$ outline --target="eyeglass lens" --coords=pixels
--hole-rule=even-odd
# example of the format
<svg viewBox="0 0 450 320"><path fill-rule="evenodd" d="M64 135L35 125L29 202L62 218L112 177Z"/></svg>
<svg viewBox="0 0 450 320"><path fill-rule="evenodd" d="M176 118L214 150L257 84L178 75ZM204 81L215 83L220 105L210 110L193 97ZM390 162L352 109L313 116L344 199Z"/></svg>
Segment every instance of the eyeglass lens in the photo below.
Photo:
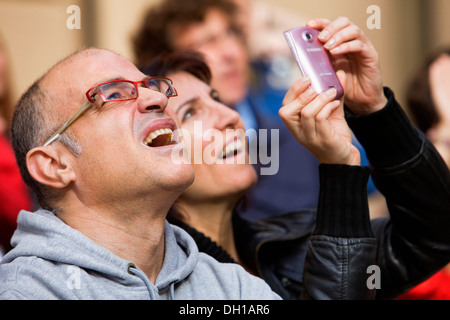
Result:
<svg viewBox="0 0 450 320"><path fill-rule="evenodd" d="M126 81L117 81L100 85L93 93L95 96L95 93L101 93L106 101L123 100L133 99L137 97L137 89L134 83ZM174 95L174 90L168 80L164 79L148 79L146 82L146 86L150 89L164 94L169 97Z"/></svg>
<svg viewBox="0 0 450 320"><path fill-rule="evenodd" d="M122 100L136 98L137 94L136 88L134 84L129 82L121 81L119 82L114 82L105 84L99 87L99 90L107 101L118 100Z"/></svg>
<svg viewBox="0 0 450 320"><path fill-rule="evenodd" d="M175 92L172 86L169 81L170 80L162 79L148 79L146 82L147 87L155 91L161 92L162 93L169 97L174 96Z"/></svg>

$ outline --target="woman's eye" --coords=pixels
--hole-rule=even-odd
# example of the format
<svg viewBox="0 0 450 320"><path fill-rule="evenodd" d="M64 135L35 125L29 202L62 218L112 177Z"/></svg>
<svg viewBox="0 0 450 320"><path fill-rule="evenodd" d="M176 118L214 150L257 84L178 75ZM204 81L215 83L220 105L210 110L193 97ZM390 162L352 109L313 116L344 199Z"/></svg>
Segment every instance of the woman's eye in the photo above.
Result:
<svg viewBox="0 0 450 320"><path fill-rule="evenodd" d="M223 103L218 92L214 89L212 89L210 93L211 98L217 102L222 103Z"/></svg>
<svg viewBox="0 0 450 320"><path fill-rule="evenodd" d="M193 116L194 114L194 110L193 108L189 108L184 114L182 118L182 122L187 120Z"/></svg>

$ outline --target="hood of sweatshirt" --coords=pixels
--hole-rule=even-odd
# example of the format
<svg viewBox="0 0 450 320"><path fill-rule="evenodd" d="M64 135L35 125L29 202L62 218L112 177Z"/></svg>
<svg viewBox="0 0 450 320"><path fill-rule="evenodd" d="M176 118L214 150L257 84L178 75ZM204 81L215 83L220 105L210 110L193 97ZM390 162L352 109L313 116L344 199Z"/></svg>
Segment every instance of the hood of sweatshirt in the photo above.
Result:
<svg viewBox="0 0 450 320"><path fill-rule="evenodd" d="M14 248L1 260L2 273L0 277L13 277L17 287L34 292L40 292L44 298L56 298L69 299L79 298L86 299L174 299L174 286L188 277L197 265L199 255L197 247L192 238L180 229L165 222L165 253L163 265L155 284L151 283L145 273L141 270L131 261L124 260L93 241L78 231L67 225L51 212L43 210L32 212L22 211L18 218L18 227L11 241ZM9 279L0 279L8 284ZM24 260L27 268L23 268ZM48 291L48 297L44 294Z"/></svg>

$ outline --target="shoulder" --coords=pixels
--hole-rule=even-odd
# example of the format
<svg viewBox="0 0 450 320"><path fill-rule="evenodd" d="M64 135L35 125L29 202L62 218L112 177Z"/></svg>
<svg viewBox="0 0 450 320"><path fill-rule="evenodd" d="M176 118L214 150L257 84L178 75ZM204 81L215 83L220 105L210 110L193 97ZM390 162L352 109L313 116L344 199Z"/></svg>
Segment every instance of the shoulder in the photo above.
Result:
<svg viewBox="0 0 450 320"><path fill-rule="evenodd" d="M19 257L8 263L4 263L0 264L0 299L11 299L15 300L22 299L30 299L34 300L41 299L57 299L56 292L61 291L61 281L67 282L67 279L70 279L70 274L63 268L50 261L30 256L32 257Z"/></svg>
<svg viewBox="0 0 450 320"><path fill-rule="evenodd" d="M16 263L10 263L6 264L0 264L0 300L20 300L33 299L33 297L28 294L19 282L19 279L21 279L21 265Z"/></svg>
<svg viewBox="0 0 450 320"><path fill-rule="evenodd" d="M33 299L25 291L22 284L24 280L25 281L33 280L33 276L30 277L26 276L27 272L26 270L33 269L32 267L30 268L35 257L30 258L24 258L18 259L8 263L4 263L0 264L0 299L5 300Z"/></svg>

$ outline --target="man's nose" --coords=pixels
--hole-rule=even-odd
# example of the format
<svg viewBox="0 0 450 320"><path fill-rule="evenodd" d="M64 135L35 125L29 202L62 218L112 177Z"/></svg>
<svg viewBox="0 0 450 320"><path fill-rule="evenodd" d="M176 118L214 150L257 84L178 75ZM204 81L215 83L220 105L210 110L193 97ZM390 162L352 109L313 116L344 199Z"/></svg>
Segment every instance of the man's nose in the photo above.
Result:
<svg viewBox="0 0 450 320"><path fill-rule="evenodd" d="M139 90L138 107L139 111L143 113L148 112L164 112L167 106L168 102L168 98L164 94L144 87L144 88L140 87Z"/></svg>

